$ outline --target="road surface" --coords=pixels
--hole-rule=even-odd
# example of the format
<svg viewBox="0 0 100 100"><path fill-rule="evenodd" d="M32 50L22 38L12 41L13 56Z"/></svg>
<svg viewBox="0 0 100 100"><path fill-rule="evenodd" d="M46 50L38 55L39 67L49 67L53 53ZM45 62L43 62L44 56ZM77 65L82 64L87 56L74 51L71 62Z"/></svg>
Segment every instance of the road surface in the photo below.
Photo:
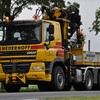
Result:
<svg viewBox="0 0 100 100"><path fill-rule="evenodd" d="M64 91L66 92L26 92L12 93L0 93L0 100L41 100L42 97L43 99L42 100L45 98L61 98L72 97L87 96L100 96L100 91L66 91L68 92Z"/></svg>

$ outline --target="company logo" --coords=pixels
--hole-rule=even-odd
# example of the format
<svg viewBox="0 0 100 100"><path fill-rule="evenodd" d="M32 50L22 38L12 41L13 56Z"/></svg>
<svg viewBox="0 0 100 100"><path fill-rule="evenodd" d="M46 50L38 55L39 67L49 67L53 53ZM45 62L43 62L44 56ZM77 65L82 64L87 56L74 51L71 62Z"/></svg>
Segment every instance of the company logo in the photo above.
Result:
<svg viewBox="0 0 100 100"><path fill-rule="evenodd" d="M29 50L30 48L30 46L4 46L0 47L1 52L2 51L6 51L17 50Z"/></svg>
<svg viewBox="0 0 100 100"><path fill-rule="evenodd" d="M32 55L36 55L36 51L28 51L27 54L29 55L34 54Z"/></svg>

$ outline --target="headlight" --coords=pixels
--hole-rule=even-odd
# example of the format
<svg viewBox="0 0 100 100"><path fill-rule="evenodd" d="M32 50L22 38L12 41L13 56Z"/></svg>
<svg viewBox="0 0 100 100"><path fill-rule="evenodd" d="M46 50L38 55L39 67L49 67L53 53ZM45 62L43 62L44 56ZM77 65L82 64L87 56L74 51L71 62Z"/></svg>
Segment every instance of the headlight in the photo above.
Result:
<svg viewBox="0 0 100 100"><path fill-rule="evenodd" d="M35 71L39 71L44 70L44 67L42 66L34 66L33 69Z"/></svg>

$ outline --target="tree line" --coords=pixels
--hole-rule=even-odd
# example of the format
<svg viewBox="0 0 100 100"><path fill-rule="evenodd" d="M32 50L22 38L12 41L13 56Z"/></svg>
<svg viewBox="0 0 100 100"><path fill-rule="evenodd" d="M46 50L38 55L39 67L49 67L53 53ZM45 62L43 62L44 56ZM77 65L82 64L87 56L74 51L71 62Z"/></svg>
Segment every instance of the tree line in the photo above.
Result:
<svg viewBox="0 0 100 100"><path fill-rule="evenodd" d="M32 6L35 5L45 5L51 7L55 7L66 8L65 1L63 0L0 0L0 19L3 21L5 17L5 16L9 16L10 21L11 20L14 20L15 18L19 16L19 15L23 10L24 9L26 8L32 10ZM92 24L92 28L91 26L90 31L94 31L96 32L96 36L100 31L100 6L96 11L95 15L95 19ZM77 6L80 6L77 2L76 4L78 4ZM70 4L70 2L67 3Z"/></svg>
<svg viewBox="0 0 100 100"><path fill-rule="evenodd" d="M45 5L55 7L55 6L58 7L65 7L65 1L63 0L0 0L0 19L3 20L5 16L9 16L10 20L14 20L15 18L19 16L19 15L22 11L22 10L26 8L32 10L32 5Z"/></svg>

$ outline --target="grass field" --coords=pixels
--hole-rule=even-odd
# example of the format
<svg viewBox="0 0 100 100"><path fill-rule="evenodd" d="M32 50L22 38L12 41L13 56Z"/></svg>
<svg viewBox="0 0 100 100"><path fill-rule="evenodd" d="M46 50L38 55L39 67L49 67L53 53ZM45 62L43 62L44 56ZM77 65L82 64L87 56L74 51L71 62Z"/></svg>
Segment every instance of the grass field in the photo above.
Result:
<svg viewBox="0 0 100 100"><path fill-rule="evenodd" d="M38 99L41 100L100 100L100 96L98 97L76 97L68 98L70 97L66 98L52 98L42 99Z"/></svg>
<svg viewBox="0 0 100 100"><path fill-rule="evenodd" d="M27 87L22 87L20 91L23 92L24 92L31 91L29 92L34 91L38 91L38 89L37 85L30 85Z"/></svg>

